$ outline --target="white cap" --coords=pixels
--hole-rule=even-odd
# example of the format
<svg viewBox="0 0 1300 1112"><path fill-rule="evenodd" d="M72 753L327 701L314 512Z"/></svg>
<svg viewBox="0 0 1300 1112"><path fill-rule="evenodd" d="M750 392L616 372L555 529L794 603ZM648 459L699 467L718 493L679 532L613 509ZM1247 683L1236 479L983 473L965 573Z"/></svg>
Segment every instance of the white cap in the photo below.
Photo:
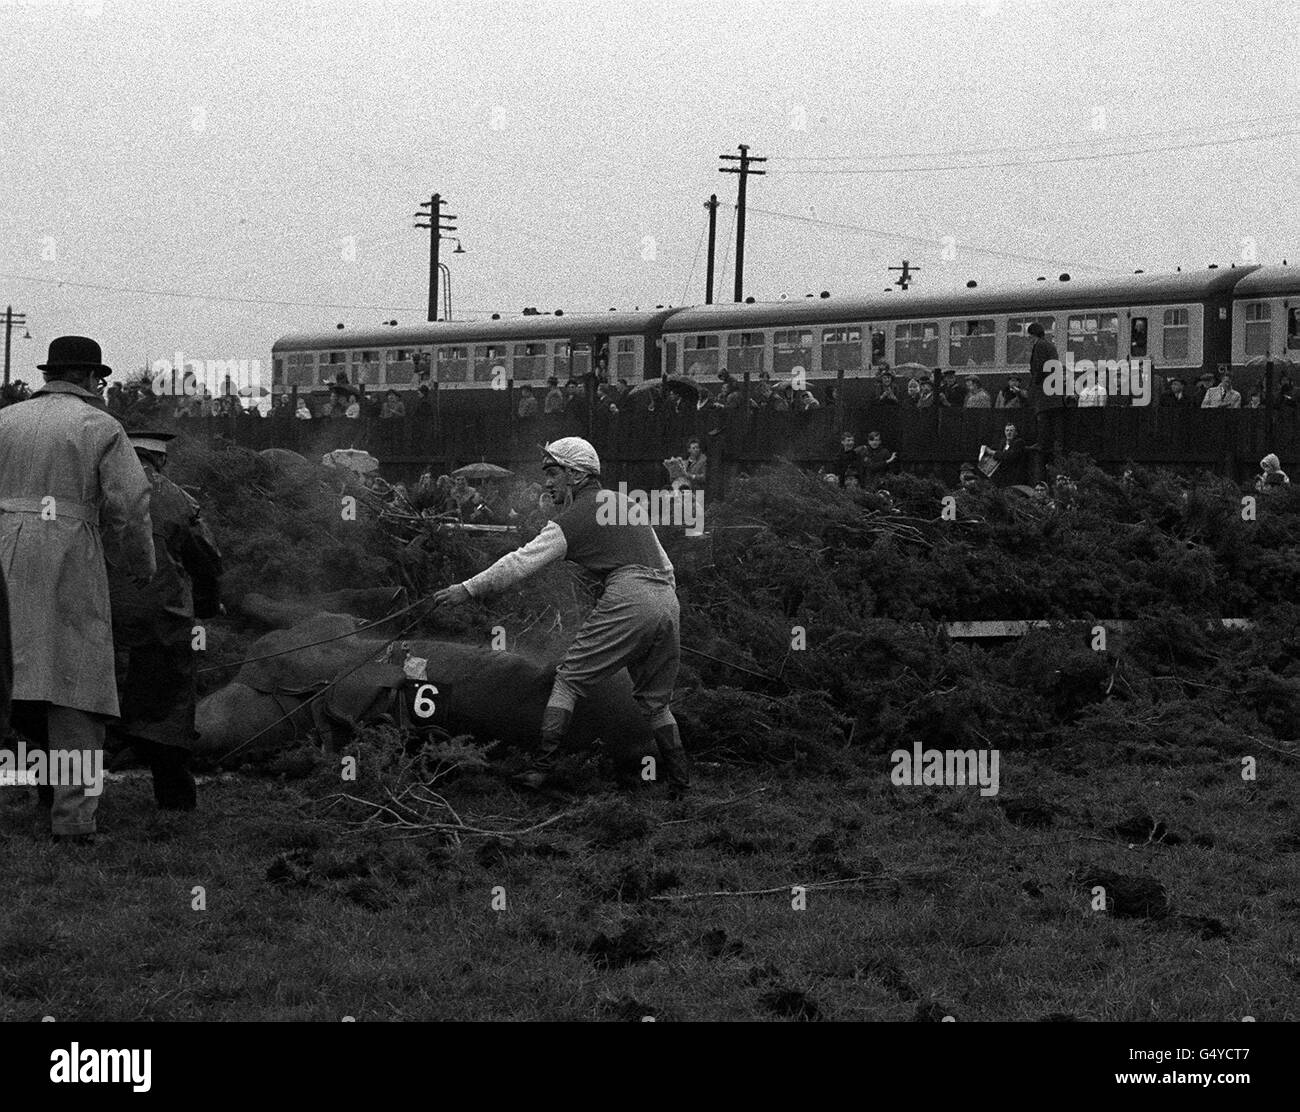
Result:
<svg viewBox="0 0 1300 1112"><path fill-rule="evenodd" d="M593 475L600 475L601 465L597 452L589 442L579 437L563 437L545 446L542 451L547 458L544 462L553 462L565 468Z"/></svg>

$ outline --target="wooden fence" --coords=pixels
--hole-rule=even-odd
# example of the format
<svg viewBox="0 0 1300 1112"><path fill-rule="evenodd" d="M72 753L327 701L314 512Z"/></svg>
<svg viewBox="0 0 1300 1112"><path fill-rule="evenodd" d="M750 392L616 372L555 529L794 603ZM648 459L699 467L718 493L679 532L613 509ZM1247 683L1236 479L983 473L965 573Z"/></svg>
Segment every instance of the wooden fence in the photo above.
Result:
<svg viewBox="0 0 1300 1112"><path fill-rule="evenodd" d="M1295 409L1207 410L1147 407L1026 410L915 409L891 405L855 404L800 413L709 409L672 413L627 409L615 415L593 411L521 419L514 415L512 392L502 392L499 404L484 405L481 393L445 391L431 414L384 420L372 417L296 420L284 410L269 418L238 416L181 420L173 426L210 437L223 436L250 448L284 447L314 459L337 447L361 447L380 459L390 477L409 480L430 466L438 474L481 459L517 470L535 467L541 443L566 434L589 437L603 458L606 477L643 489L663 484L663 459L685 453L688 439L700 437L719 482L779 456L810 466L829 462L838 450L840 430L853 430L861 444L870 430L880 430L885 446L898 452L903 468L953 479L962 461L975 461L981 444L1000 445L1005 424L1014 422L1031 447L1031 474L1036 476L1054 453L1082 451L1104 466L1139 464L1209 469L1239 480L1255 473L1262 455L1276 451L1286 469L1300 458L1300 420Z"/></svg>

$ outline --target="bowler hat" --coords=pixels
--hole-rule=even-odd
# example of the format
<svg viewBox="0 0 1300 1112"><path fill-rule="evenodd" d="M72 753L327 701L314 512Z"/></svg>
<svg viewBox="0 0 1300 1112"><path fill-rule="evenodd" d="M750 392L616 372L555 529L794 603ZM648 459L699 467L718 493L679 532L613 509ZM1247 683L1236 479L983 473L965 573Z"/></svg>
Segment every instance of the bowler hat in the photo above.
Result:
<svg viewBox="0 0 1300 1112"><path fill-rule="evenodd" d="M55 371L76 369L85 370L94 370L98 377L106 377L112 373L112 369L103 363L100 345L91 339L80 336L63 336L54 339L50 344L46 363L39 364L37 369L44 371Z"/></svg>

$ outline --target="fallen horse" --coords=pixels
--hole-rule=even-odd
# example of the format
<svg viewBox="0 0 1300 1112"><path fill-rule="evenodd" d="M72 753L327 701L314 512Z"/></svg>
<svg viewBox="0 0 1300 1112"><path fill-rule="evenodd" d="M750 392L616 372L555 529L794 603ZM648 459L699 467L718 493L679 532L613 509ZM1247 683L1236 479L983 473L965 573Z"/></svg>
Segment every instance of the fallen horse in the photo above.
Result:
<svg viewBox="0 0 1300 1112"><path fill-rule="evenodd" d="M279 750L313 735L328 748L338 748L361 725L391 720L418 729L432 725L453 735L469 734L482 743L499 741L526 751L539 745L543 712L554 680L555 664L541 664L521 655L438 640L410 640L389 663L393 643L366 633L348 637L361 623L349 614L318 614L287 629L273 630L254 642L232 682L202 699L197 708L195 754L210 762ZM651 732L632 697L631 680L623 670L603 682L590 697L579 702L564 749L582 751L600 742L620 779L638 777L645 756L657 753ZM403 656L424 664L403 666Z"/></svg>

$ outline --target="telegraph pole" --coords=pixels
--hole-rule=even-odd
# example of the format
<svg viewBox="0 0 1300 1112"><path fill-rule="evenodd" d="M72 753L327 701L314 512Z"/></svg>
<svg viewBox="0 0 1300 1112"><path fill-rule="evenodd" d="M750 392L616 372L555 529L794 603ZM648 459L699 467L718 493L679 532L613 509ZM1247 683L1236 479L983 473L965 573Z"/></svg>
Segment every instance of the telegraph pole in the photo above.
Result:
<svg viewBox="0 0 1300 1112"><path fill-rule="evenodd" d="M5 313L5 334L4 355L3 386L7 388L10 382L11 333L14 326L25 327L27 323L24 313L14 313L12 306L7 306Z"/></svg>
<svg viewBox="0 0 1300 1112"><path fill-rule="evenodd" d="M886 269L889 271L900 271L899 277L892 283L899 286L902 290L906 291L909 287L910 283L914 280L914 275L920 271L921 267L911 267L909 261L904 258L901 267L891 266Z"/></svg>
<svg viewBox="0 0 1300 1112"><path fill-rule="evenodd" d="M415 228L430 229L429 295L427 319L430 323L438 320L439 243L443 237L442 233L456 230L456 225L444 225L443 221L456 220L455 216L451 214L443 215L441 211L444 201L440 194L434 193L429 201L421 204L420 209L429 208L429 213L420 212L414 215L417 220L426 219L430 222L426 224L416 223Z"/></svg>
<svg viewBox="0 0 1300 1112"><path fill-rule="evenodd" d="M716 218L718 199L716 194L712 194L704 206L709 213L706 288L706 304L713 304L715 256Z"/></svg>
<svg viewBox="0 0 1300 1112"><path fill-rule="evenodd" d="M719 156L722 161L739 161L739 167L720 167L720 172L739 174L737 211L734 301L739 302L743 301L743 270L747 176L752 175L764 175L766 171L752 169L750 164L765 162L766 158L750 156L748 145L740 144L738 148L740 152L738 156L728 155Z"/></svg>

